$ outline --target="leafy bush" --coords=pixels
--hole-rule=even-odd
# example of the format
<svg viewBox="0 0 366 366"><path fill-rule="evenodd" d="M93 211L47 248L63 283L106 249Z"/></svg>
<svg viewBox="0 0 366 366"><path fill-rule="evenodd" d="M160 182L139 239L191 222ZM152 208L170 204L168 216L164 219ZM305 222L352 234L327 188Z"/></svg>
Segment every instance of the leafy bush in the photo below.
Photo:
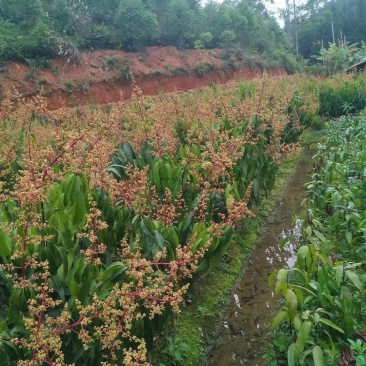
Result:
<svg viewBox="0 0 366 366"><path fill-rule="evenodd" d="M124 65L126 66L122 66L119 70L119 78L124 82L130 81L132 76L132 74L128 65Z"/></svg>
<svg viewBox="0 0 366 366"><path fill-rule="evenodd" d="M357 58L354 57L358 50L357 46L356 48L357 43L352 44L352 45L340 43L338 45L333 43L329 43L328 49L322 48L320 51L320 56L316 57L316 59L323 62L327 75L330 75L339 72L344 72Z"/></svg>
<svg viewBox="0 0 366 366"><path fill-rule="evenodd" d="M198 62L193 68L193 70L199 77L203 77L206 74L215 69L215 65L211 63Z"/></svg>
<svg viewBox="0 0 366 366"><path fill-rule="evenodd" d="M321 88L319 95L319 104L320 102L319 111L320 115L323 115L331 117L339 117L351 113L351 114L360 111L366 107L366 81L361 78L354 78L354 80L342 83L338 86L324 85Z"/></svg>
<svg viewBox="0 0 366 366"><path fill-rule="evenodd" d="M210 47L213 37L214 36L210 33L212 32L203 32L205 33L201 33L199 39L195 41L194 46L196 49L200 49L202 48L206 49Z"/></svg>
<svg viewBox="0 0 366 366"><path fill-rule="evenodd" d="M281 307L272 324L275 336L273 362L284 362L291 366L302 364L332 365L343 358L341 351L348 341L358 360L364 362L364 347L351 340L357 335L357 330L365 327L365 308L366 282L365 265L366 261L365 236L366 222L364 218L366 210L365 179L366 145L365 116L351 119L343 117L329 122L315 157L315 170L312 181L308 185L309 196L306 217L302 225L301 245L297 250L297 260L294 268L284 268L271 275L270 282L276 277L275 292L283 295Z"/></svg>
<svg viewBox="0 0 366 366"><path fill-rule="evenodd" d="M227 48L232 46L236 38L236 36L234 32L229 30L226 30L222 32L220 36L221 44L223 48Z"/></svg>
<svg viewBox="0 0 366 366"><path fill-rule="evenodd" d="M303 71L303 61L296 58L296 56L287 51L279 49L278 49L273 52L272 56L273 60L277 61L279 62L279 66L284 68L287 72L292 74Z"/></svg>

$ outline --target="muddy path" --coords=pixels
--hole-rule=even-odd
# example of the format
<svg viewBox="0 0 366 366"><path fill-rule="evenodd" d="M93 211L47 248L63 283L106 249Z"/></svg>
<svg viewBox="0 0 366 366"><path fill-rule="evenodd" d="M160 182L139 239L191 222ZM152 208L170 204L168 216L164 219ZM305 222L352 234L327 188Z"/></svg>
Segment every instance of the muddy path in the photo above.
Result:
<svg viewBox="0 0 366 366"><path fill-rule="evenodd" d="M296 219L301 212L301 204L306 195L305 183L309 181L312 167L311 154L306 153L297 166L284 192L283 197L273 217L259 243L251 255L241 280L234 290L224 317L222 321L222 328L218 342L220 346L212 351L209 357L208 366L220 366L243 365L249 366L264 365L263 352L263 347L269 340L267 336L269 325L272 319L271 314L276 304L273 292L268 285L268 277L274 270L293 265L295 260L296 248L296 239L290 235L299 230L300 220ZM280 245L289 234L290 238L281 250Z"/></svg>

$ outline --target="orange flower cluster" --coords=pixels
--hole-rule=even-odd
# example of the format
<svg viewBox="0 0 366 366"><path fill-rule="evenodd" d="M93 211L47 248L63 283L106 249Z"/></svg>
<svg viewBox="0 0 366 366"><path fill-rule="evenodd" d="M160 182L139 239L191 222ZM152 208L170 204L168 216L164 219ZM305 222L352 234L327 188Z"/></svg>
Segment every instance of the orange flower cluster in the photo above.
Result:
<svg viewBox="0 0 366 366"><path fill-rule="evenodd" d="M271 132L263 152L277 162L289 149L281 144L281 136L288 122L287 107L296 90L303 91L304 108L314 110L314 103L301 78L283 76L271 79L265 77L255 84L233 83L224 88L211 87L202 92L144 98L137 86L131 103L120 102L107 108L61 109L47 113L45 101L40 96L26 100L18 96L16 102L2 101L0 112L0 206L1 232L11 250L11 256L2 250L2 268L13 281L13 289L27 290L29 294L23 321L29 336L15 338L11 341L25 351L29 358L18 362L18 366L54 365L67 366L62 343L66 336L76 336L86 349L97 343L103 352L102 365L114 365L122 353L124 365L147 365L147 344L133 333L133 325L148 315L150 319L160 315L169 307L177 312L189 285L182 283L193 276L211 243L225 227L233 227L245 217L254 216L247 206L253 189L250 181L242 198L230 196L225 203L226 213L219 213L220 223L207 222L210 201L215 194L224 194L226 187L234 180L234 168L245 152L246 146L255 146L264 141L267 132ZM188 214L182 187L175 191L165 186L157 189L152 183L150 165L139 168L132 163L125 167L127 179L118 179L107 170L113 153L122 143L129 142L138 156L143 141L151 143L154 161L169 155L174 160L181 159L185 168L179 170L182 179L174 181L177 185L184 181L187 187L198 193L190 209L196 224L206 223L212 237L197 249L197 233L193 234L174 248L174 261L166 249L159 249L152 259L144 253L138 236L128 241L130 227L126 229L126 238L110 251L110 243L100 238L113 229L106 223L96 198L98 192L105 192L107 204L117 209L123 206L133 213L135 226L144 218L163 226L168 231ZM51 249L50 243L57 240L59 261L52 264L42 259ZM84 297L77 294L89 281L79 283L76 274L77 266L83 269L77 274L82 278L92 276L90 288ZM125 278L109 288L105 276L113 272L116 263L116 278ZM79 221L76 205L83 203L83 194L87 195L84 219ZM64 181L72 171L78 177L86 177L85 188L79 179ZM67 283L67 295L59 289ZM74 292L73 303L65 298ZM254 117L261 120L259 128L254 120L249 120ZM127 339L132 348L125 347ZM161 241L167 240L159 233Z"/></svg>

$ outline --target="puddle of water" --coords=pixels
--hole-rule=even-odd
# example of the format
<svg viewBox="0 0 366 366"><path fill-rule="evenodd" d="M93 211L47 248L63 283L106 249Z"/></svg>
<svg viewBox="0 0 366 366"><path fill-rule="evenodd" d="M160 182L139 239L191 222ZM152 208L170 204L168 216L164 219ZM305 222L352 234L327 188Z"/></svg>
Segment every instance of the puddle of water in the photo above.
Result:
<svg viewBox="0 0 366 366"><path fill-rule="evenodd" d="M211 352L207 365L214 366L247 365L247 366L264 365L261 348L267 341L266 336L271 319L271 311L275 305L274 293L268 286L268 277L275 270L286 266L293 267L296 259L296 249L298 245L298 235L301 229L301 220L294 218L301 213L301 203L306 196L305 183L309 181L312 164L310 157L305 157L298 165L286 189L281 203L275 213L273 222L269 224L268 228L250 257L248 264L242 279L235 290L223 320L223 327L220 335L219 335L221 346Z"/></svg>

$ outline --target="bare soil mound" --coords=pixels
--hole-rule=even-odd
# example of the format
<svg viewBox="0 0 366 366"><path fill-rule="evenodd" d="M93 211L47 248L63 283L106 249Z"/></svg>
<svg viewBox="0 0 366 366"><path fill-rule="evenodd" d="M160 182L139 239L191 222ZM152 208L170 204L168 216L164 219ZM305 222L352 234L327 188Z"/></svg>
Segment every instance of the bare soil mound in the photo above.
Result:
<svg viewBox="0 0 366 366"><path fill-rule="evenodd" d="M46 97L48 109L53 110L63 106L72 107L89 104L103 104L115 102L121 99L128 100L131 96L133 89L132 76L144 95L156 95L162 92L179 92L199 88L214 83L224 84L230 80L239 78L250 79L261 76L263 72L260 67L248 67L243 65L242 55L217 49L209 50L200 50L180 51L173 47L150 47L141 52L131 53L110 50L89 52L82 55L81 63L77 65L58 59L53 60L45 65L27 65L17 62L7 62L0 70L0 97L5 98L13 98L17 91L26 97L38 94ZM274 75L284 74L284 69L272 69L269 74Z"/></svg>

